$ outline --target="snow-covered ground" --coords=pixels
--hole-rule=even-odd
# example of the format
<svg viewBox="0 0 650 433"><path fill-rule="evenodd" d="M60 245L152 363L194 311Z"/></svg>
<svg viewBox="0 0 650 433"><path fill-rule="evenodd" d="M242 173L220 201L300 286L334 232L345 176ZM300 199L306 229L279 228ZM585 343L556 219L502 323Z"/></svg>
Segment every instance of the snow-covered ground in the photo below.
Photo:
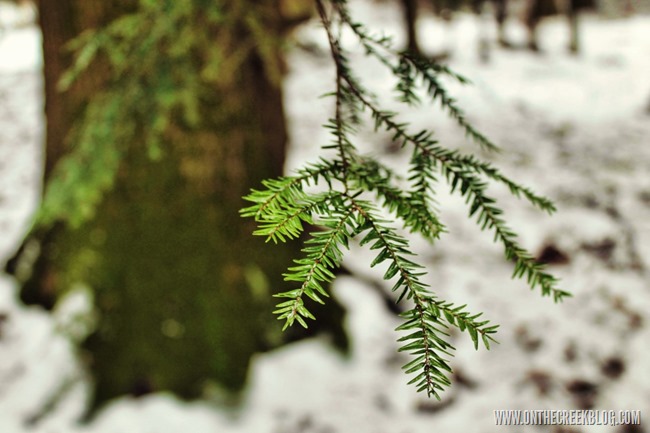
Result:
<svg viewBox="0 0 650 433"><path fill-rule="evenodd" d="M51 314L17 304L15 283L6 276L0 276L0 433L648 431L594 425L565 431L556 427L495 427L494 409L574 409L593 404L594 409L639 409L650 415L650 16L635 16L605 21L595 15L583 19L583 51L577 58L566 55L566 28L560 20L545 22L540 30L543 55L494 49L489 64L480 64L476 52L477 21L461 15L452 25L451 36L430 16L420 21L423 46L431 52L450 44L455 50L450 65L473 81L467 88L449 84L471 121L504 149L497 155L485 155L506 173L554 199L560 210L551 217L511 198L505 190L493 189L513 226L521 235L523 245L558 262L550 268L574 296L559 306L511 278L501 250L467 218L464 202L441 191L438 200L450 233L434 247L414 239L413 246L428 268L431 286L440 297L463 304L501 325L495 348L475 351L467 334L452 333L457 378L441 403L428 400L408 385L399 367L405 359L397 355L394 330L397 322L367 281L342 276L335 284L335 293L350 309L347 325L353 342L352 355L343 359L322 340L305 341L255 358L244 406L239 411L225 410L209 402L180 403L170 394L117 400L90 425L79 426L74 421L82 409L88 385L74 358L74 345L70 341L69 312ZM0 258L5 259L18 242L37 202L43 120L38 31L33 25L0 31ZM288 169L297 167L330 139L320 126L329 115L330 100L316 98L333 84L324 38L315 24L300 30L299 37L311 50L294 50L286 89L294 145ZM461 131L432 107L422 106L403 115L416 129L432 127L442 144L472 152ZM355 2L355 13L386 33L401 34L392 3ZM361 145L399 167L405 156L388 152L391 137L363 134ZM376 64L358 58L360 72L380 95L392 86L386 75L379 74ZM367 269L371 256L355 248L346 266L380 283L380 274ZM513 40L523 41L523 29L515 21L507 29ZM65 308L72 310L82 299L72 299ZM0 16L11 10L0 3Z"/></svg>

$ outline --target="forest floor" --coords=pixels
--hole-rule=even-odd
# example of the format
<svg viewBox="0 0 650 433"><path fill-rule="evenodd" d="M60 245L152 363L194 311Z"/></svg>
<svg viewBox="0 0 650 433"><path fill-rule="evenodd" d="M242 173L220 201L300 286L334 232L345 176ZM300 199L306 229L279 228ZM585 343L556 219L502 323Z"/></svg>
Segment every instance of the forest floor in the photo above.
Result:
<svg viewBox="0 0 650 433"><path fill-rule="evenodd" d="M471 86L447 85L470 121L503 149L497 155L480 154L512 177L553 199L559 211L551 217L512 197L502 188L491 189L523 244L536 255L550 262L550 269L573 296L559 305L528 290L525 282L510 279L512 268L490 236L467 218L467 205L440 188L438 202L449 232L434 246L414 238L412 246L428 269L428 281L439 297L467 306L501 326L493 349L475 351L468 335L452 332L450 339L456 347L454 383L439 402L414 392L400 368L406 359L396 353L396 317L388 311L374 286L384 286L380 270L369 270L370 254L354 246L345 264L363 278L342 277L334 283L334 293L349 309L347 324L353 347L349 357L340 356L323 338L301 342L255 358L243 407L227 411L210 402L182 403L169 394L116 400L89 425L77 425L89 385L76 359L73 344L87 300L80 295L71 297L52 314L18 304L14 280L0 275L0 433L167 433L186 432L309 433L542 432L649 432L649 426L531 426L511 427L495 426L495 409L560 409L638 410L650 417L650 78L650 15L635 15L617 19L586 16L582 22L582 50L577 57L566 53L567 30L562 20L547 20L540 30L542 54L493 47L489 62L480 62L476 49L478 29L475 17L460 15L448 28L429 15L420 21L424 49L431 54L450 48L449 66L472 80ZM43 122L38 29L31 24L13 26L17 19L0 19L0 96L0 259L7 258L26 230L39 193ZM333 71L323 33L314 22L297 31L302 46L290 52L286 96L293 145L288 164L289 171L312 159L316 148L331 140L321 126L331 114L331 100L317 97L333 87ZM468 152L479 149L464 139L462 131L435 107L424 104L401 115L416 130L431 127L441 144ZM401 35L393 3L355 2L354 14L387 34ZM362 130L358 138L360 147L381 157L394 167L402 167L409 155L396 149L389 136ZM398 107L386 97L394 83L352 45L359 74L392 110ZM511 40L523 44L524 30L518 22L507 23ZM0 3L0 17L12 10Z"/></svg>

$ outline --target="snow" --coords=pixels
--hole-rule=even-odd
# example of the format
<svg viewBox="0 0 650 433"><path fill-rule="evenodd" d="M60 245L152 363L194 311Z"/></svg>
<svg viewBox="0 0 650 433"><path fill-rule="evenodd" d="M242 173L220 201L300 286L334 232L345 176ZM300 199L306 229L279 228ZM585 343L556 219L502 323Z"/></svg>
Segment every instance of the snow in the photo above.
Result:
<svg viewBox="0 0 650 433"><path fill-rule="evenodd" d="M184 403L165 393L139 399L123 398L114 402L90 424L77 425L89 384L76 359L73 340L82 337L85 327L72 319L89 302L80 291L52 314L18 304L14 280L0 277L0 432L76 433L215 432L426 432L433 431L494 432L494 409L570 409L578 407L575 395L566 388L571 381L586 380L597 385L595 409L650 409L650 274L650 79L650 15L611 19L588 15L583 21L583 50L577 58L566 55L566 30L561 20L548 20L540 27L542 55L493 48L489 64L479 64L476 48L476 19L462 15L447 28L429 15L420 21L423 45L429 53L453 45L452 68L472 79L473 86L448 85L471 120L504 150L497 155L485 155L506 173L554 199L560 210L552 218L511 197L502 188L493 189L525 246L535 253L552 244L568 257L568 263L550 267L574 297L557 306L527 289L524 282L510 280L511 268L496 245L469 220L464 202L440 190L438 199L449 233L434 246L414 239L412 245L429 270L428 280L439 297L467 306L501 326L495 348L475 351L468 336L455 331L450 338L457 349L453 364L465 380L456 382L439 403L414 392L399 368L405 358L396 353L395 317L386 310L372 283L381 284L380 273L368 270L371 254L354 246L346 264L363 278L342 277L333 285L336 296L350 309L347 324L353 347L349 358L337 354L322 340L304 341L255 358L250 375L250 385L240 409L224 408L211 401ZM38 30L32 25L11 27L19 18L1 19L0 47L0 257L6 258L21 239L38 198L43 124ZM320 126L330 116L331 100L317 97L332 87L332 71L323 34L315 23L299 30L298 37L312 48L310 52L298 49L290 53L286 97L293 141L287 169L297 168L330 138ZM403 114L416 128L431 127L442 143L468 152L478 149L463 139L460 129L427 105ZM394 4L354 2L356 15L402 42ZM383 96L393 83L378 71L376 65L355 55L354 61L371 88ZM359 137L361 147L380 156L390 143L389 137L365 132ZM622 360L624 369L619 378L604 373L602 367L611 357ZM506 29L513 39L523 40L524 30L513 20ZM384 155L392 166L399 167L405 155ZM517 431L553 431L553 427L521 427ZM610 427L589 426L582 431L615 431ZM0 17L14 10L0 2ZM49 413L42 409L54 402Z"/></svg>

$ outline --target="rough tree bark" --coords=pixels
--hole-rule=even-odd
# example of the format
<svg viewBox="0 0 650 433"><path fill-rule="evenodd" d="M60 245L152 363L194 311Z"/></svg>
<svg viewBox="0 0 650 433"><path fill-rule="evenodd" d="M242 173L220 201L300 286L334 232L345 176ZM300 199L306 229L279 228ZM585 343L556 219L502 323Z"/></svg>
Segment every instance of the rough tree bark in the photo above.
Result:
<svg viewBox="0 0 650 433"><path fill-rule="evenodd" d="M254 225L238 216L238 211L244 204L241 197L264 179L282 174L287 137L280 84L270 77L258 49L249 50L232 85L201 97L202 122L196 128L173 127L166 136L167 155L156 163L149 159L143 145L131 142L122 161L115 186L103 199L95 218L75 230L58 223L46 231L34 232L24 245L37 242L41 250L22 286L22 300L51 308L66 290L78 283L92 287L95 307L99 314L98 327L83 344L95 383L93 409L112 397L127 393L138 395L158 390L170 390L187 399L201 396L212 382L233 391L243 386L251 355L304 335L297 332L284 337L272 313L272 292L283 287L282 276L291 258L299 256L299 244L270 248L251 234ZM86 29L103 25L137 7L137 1L65 0L57 2L41 0L38 6L43 37L47 135L44 179L46 184L56 163L70 149L69 132L91 96L106 83L107 71L99 60L68 92L56 92L56 83L71 63L71 55L62 49L65 43ZM341 325L342 309L331 301L328 313L323 311L316 325L330 330L338 347L347 344ZM264 8L269 37L280 37L284 28L277 0L250 2L249 7ZM15 272L22 257L19 252L7 267ZM250 40L250 35L240 34L241 40Z"/></svg>

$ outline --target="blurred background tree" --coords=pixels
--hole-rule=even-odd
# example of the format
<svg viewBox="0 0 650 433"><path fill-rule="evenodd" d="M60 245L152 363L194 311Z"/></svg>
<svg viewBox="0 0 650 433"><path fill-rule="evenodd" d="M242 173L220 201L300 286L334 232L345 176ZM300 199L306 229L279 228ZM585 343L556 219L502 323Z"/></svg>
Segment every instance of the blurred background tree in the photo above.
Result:
<svg viewBox="0 0 650 433"><path fill-rule="evenodd" d="M95 384L92 409L123 393L138 395L168 389L185 398L205 397L212 390L238 391L243 386L252 355L306 335L297 327L285 336L272 314L272 293L283 287L282 275L291 259L299 254L301 244L290 244L268 250L261 240L250 236L255 224L238 216L244 194L265 179L282 175L287 141L281 85L283 71L282 42L289 28L309 15L310 1L249 0L231 1L85 0L39 1L37 6L43 41L46 116L47 120L44 177L44 200L34 226L16 255L7 263L7 270L20 278L23 302L51 308L71 290L89 290L98 319L96 328L81 345ZM337 347L345 348L347 343L341 324L343 312L339 304L330 303L311 333L328 328Z"/></svg>

